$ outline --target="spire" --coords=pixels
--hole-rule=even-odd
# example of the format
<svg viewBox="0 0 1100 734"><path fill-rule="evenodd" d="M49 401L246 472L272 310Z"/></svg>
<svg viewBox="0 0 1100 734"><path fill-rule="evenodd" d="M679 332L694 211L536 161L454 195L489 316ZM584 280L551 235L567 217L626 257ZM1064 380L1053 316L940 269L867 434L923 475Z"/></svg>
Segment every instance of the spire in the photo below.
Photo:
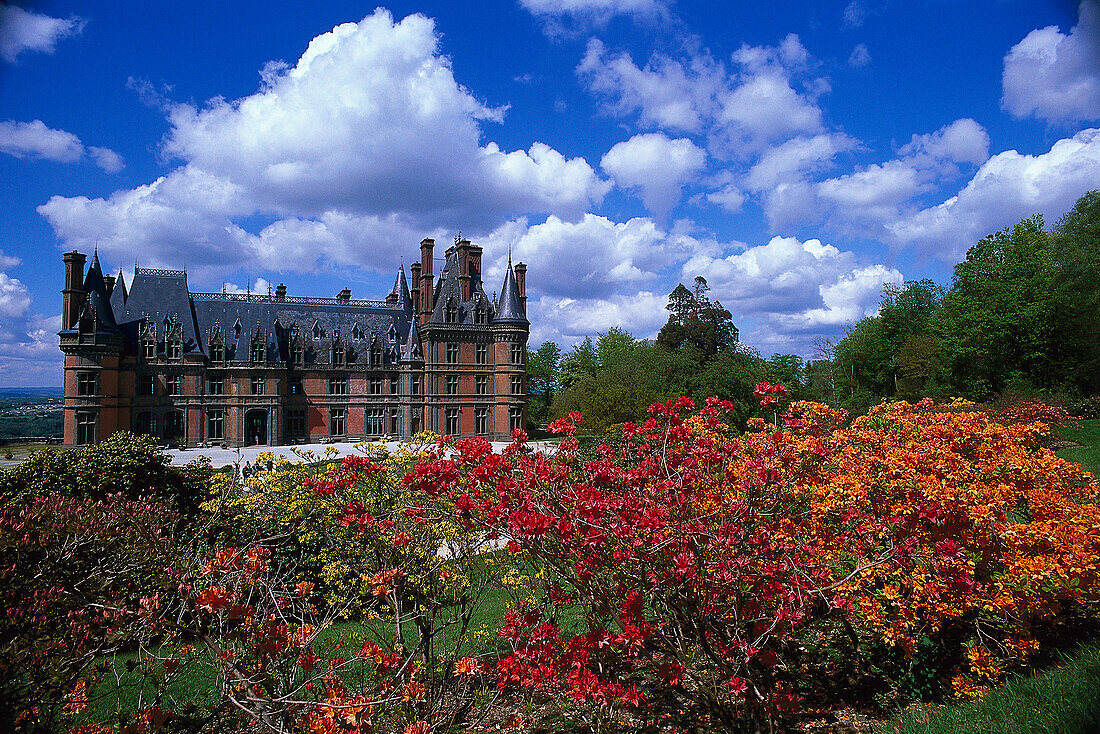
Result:
<svg viewBox="0 0 1100 734"><path fill-rule="evenodd" d="M411 295L402 263L399 269L395 283L393 293L397 295L397 302L406 310L411 311L412 307Z"/></svg>
<svg viewBox="0 0 1100 734"><path fill-rule="evenodd" d="M110 301L106 285L96 248L85 278L83 289L87 294L87 307L93 311L96 324L96 331L100 333L118 333L119 331Z"/></svg>
<svg viewBox="0 0 1100 734"><path fill-rule="evenodd" d="M418 362L423 361L420 346L420 339L416 320L415 319L410 322L410 330L406 341L401 350L400 359L401 362Z"/></svg>
<svg viewBox="0 0 1100 734"><path fill-rule="evenodd" d="M511 261L511 255L509 255L509 262L496 310L496 314L492 320L493 323L515 323L530 324L524 313L523 306Z"/></svg>

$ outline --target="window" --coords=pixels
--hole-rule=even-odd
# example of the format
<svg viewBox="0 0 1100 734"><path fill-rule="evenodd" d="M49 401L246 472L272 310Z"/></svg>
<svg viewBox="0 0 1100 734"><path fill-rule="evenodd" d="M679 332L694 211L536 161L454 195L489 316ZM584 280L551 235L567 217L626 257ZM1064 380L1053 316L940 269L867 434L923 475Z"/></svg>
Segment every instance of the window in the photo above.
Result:
<svg viewBox="0 0 1100 734"><path fill-rule="evenodd" d="M320 327L318 322L315 322L312 329L312 335L315 340L320 339L324 336L324 330Z"/></svg>
<svg viewBox="0 0 1100 734"><path fill-rule="evenodd" d="M291 347L291 361L294 366L302 366L304 363L304 350L301 344L295 342Z"/></svg>
<svg viewBox="0 0 1100 734"><path fill-rule="evenodd" d="M523 429L523 409L519 407L513 407L509 409L509 425L511 431Z"/></svg>
<svg viewBox="0 0 1100 734"><path fill-rule="evenodd" d="M250 391L252 395L264 395L265 381L264 376L253 376L250 381Z"/></svg>
<svg viewBox="0 0 1100 734"><path fill-rule="evenodd" d="M348 394L348 377L331 377L328 381L328 391L330 395L344 395Z"/></svg>
<svg viewBox="0 0 1100 734"><path fill-rule="evenodd" d="M225 348L223 343L219 340L212 343L210 349L210 358L212 362L223 362L225 357Z"/></svg>
<svg viewBox="0 0 1100 734"><path fill-rule="evenodd" d="M220 377L211 377L208 381L208 395L220 395L224 394L224 378Z"/></svg>
<svg viewBox="0 0 1100 734"><path fill-rule="evenodd" d="M523 394L523 386L524 378L520 375L514 375L510 377L511 387L511 394Z"/></svg>
<svg viewBox="0 0 1100 734"><path fill-rule="evenodd" d="M135 424L135 433L151 436L156 436L156 415L152 412L146 411L138 414Z"/></svg>
<svg viewBox="0 0 1100 734"><path fill-rule="evenodd" d="M304 437L306 434L306 414L304 409L287 410L287 431L288 435L296 437Z"/></svg>
<svg viewBox="0 0 1100 734"><path fill-rule="evenodd" d="M401 431L401 424L400 415L397 410L391 410L390 417L390 435L400 435Z"/></svg>
<svg viewBox="0 0 1100 734"><path fill-rule="evenodd" d="M445 323L453 323L457 321L458 314L458 310L453 304L448 304L445 309L444 317Z"/></svg>
<svg viewBox="0 0 1100 734"><path fill-rule="evenodd" d="M455 343L446 343L446 364L459 364L459 344Z"/></svg>
<svg viewBox="0 0 1100 734"><path fill-rule="evenodd" d="M90 396L98 394L98 374L93 372L82 372L77 374L77 396Z"/></svg>
<svg viewBox="0 0 1100 734"><path fill-rule="evenodd" d="M251 349L251 362L264 362L266 359L266 344L258 339L253 342Z"/></svg>
<svg viewBox="0 0 1100 734"><path fill-rule="evenodd" d="M460 410L457 408L448 408L445 413L446 433L452 435L457 435L459 432L459 428Z"/></svg>
<svg viewBox="0 0 1100 734"><path fill-rule="evenodd" d="M172 338L166 346L167 356L168 360L178 360L182 359L182 342L176 338Z"/></svg>
<svg viewBox="0 0 1100 734"><path fill-rule="evenodd" d="M366 417L365 430L368 435L382 435L384 432L384 425L385 411L381 408L368 408L365 415Z"/></svg>
<svg viewBox="0 0 1100 734"><path fill-rule="evenodd" d="M334 436L342 436L346 435L346 409L342 408L334 408L330 410L330 434Z"/></svg>
<svg viewBox="0 0 1100 734"><path fill-rule="evenodd" d="M144 358L147 360L155 360L157 355L157 345L155 340L151 338L146 338L143 342L142 349Z"/></svg>
<svg viewBox="0 0 1100 734"><path fill-rule="evenodd" d="M382 395L382 377L378 376L372 376L369 381L369 393L373 395Z"/></svg>
<svg viewBox="0 0 1100 734"><path fill-rule="evenodd" d="M411 394L416 395L420 394L421 390L421 377L417 375L412 377L411 382L410 390Z"/></svg>
<svg viewBox="0 0 1100 734"><path fill-rule="evenodd" d="M479 305L475 312L475 323L480 325L486 323L486 310L484 305Z"/></svg>
<svg viewBox="0 0 1100 734"><path fill-rule="evenodd" d="M304 390L302 377L298 375L289 377L289 394L294 395L299 395L304 394Z"/></svg>
<svg viewBox="0 0 1100 734"><path fill-rule="evenodd" d="M488 345L484 344L475 344L475 363L479 365L484 365L488 363Z"/></svg>
<svg viewBox="0 0 1100 734"><path fill-rule="evenodd" d="M488 376L484 375L478 375L475 379L475 394L484 395L488 394Z"/></svg>
<svg viewBox="0 0 1100 734"><path fill-rule="evenodd" d="M167 395L181 395L183 391L182 388L182 375L173 375L166 378Z"/></svg>
<svg viewBox="0 0 1100 734"><path fill-rule="evenodd" d="M76 432L75 441L77 445L82 445L96 443L97 437L98 411L79 411L76 415Z"/></svg>
<svg viewBox="0 0 1100 734"><path fill-rule="evenodd" d="M475 408L475 421L474 430L477 435L484 435L488 434L488 423L489 409L483 406Z"/></svg>
<svg viewBox="0 0 1100 734"><path fill-rule="evenodd" d="M221 409L212 409L207 411L207 439L219 440L224 438L223 428L224 426L224 411Z"/></svg>
<svg viewBox="0 0 1100 734"><path fill-rule="evenodd" d="M515 343L510 344L510 356L512 364L523 364L525 360L525 356L526 350L523 344Z"/></svg>
<svg viewBox="0 0 1100 734"><path fill-rule="evenodd" d="M332 347L332 364L335 366L343 366L345 363L345 351L343 345L337 344Z"/></svg>
<svg viewBox="0 0 1100 734"><path fill-rule="evenodd" d="M390 394L395 395L399 393L399 375L395 374L389 374L389 380Z"/></svg>
<svg viewBox="0 0 1100 734"><path fill-rule="evenodd" d="M451 395L457 395L459 391L459 375L446 375L446 394Z"/></svg>
<svg viewBox="0 0 1100 734"><path fill-rule="evenodd" d="M370 366L380 366L382 363L382 350L379 344L376 343L371 345L370 354Z"/></svg>
<svg viewBox="0 0 1100 734"><path fill-rule="evenodd" d="M154 375L140 375L138 378L138 394L149 396L156 395L156 379Z"/></svg>

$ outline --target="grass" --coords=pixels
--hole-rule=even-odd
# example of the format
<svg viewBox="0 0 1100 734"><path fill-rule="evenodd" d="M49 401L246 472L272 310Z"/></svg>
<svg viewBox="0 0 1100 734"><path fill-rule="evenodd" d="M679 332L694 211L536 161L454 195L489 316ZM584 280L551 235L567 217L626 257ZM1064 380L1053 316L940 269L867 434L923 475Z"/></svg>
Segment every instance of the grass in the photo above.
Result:
<svg viewBox="0 0 1100 734"><path fill-rule="evenodd" d="M897 718L876 728L883 734L1093 734L1100 729L1100 643L1083 647L1065 659L1061 665L1038 675L1013 679L980 700L950 707L924 705L911 708Z"/></svg>
<svg viewBox="0 0 1100 734"><path fill-rule="evenodd" d="M1083 469L1092 473L1096 476L1100 476L1100 419L1081 420L1078 428L1068 428L1060 431L1058 437L1065 440L1071 440L1083 445L1079 447L1064 449L1057 452L1060 457L1067 460L1079 463Z"/></svg>

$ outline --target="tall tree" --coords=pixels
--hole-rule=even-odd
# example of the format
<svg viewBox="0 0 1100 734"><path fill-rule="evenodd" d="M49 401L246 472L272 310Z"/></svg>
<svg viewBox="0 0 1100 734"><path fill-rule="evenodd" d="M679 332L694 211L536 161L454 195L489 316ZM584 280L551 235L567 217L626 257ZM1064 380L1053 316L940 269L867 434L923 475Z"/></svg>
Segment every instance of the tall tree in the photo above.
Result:
<svg viewBox="0 0 1100 734"><path fill-rule="evenodd" d="M1060 219L1051 237L1051 248L1056 276L1053 283L1058 313L1054 328L1054 337L1062 356L1055 368L1065 382L1074 384L1085 394L1100 394L1100 191L1094 190L1083 195L1071 210Z"/></svg>
<svg viewBox="0 0 1100 734"><path fill-rule="evenodd" d="M527 374L528 404L528 420L535 425L549 422L550 417L550 407L554 394L558 388L558 365L561 358L561 348L554 342L546 341L535 351L528 351L526 368Z"/></svg>
<svg viewBox="0 0 1100 734"><path fill-rule="evenodd" d="M696 276L691 292L681 283L670 293L667 309L671 315L657 338L657 343L669 349L679 349L687 344L699 350L704 360L708 360L720 352L732 349L738 343L738 332L732 321L732 315L717 301L711 301L707 296L710 287L702 276Z"/></svg>

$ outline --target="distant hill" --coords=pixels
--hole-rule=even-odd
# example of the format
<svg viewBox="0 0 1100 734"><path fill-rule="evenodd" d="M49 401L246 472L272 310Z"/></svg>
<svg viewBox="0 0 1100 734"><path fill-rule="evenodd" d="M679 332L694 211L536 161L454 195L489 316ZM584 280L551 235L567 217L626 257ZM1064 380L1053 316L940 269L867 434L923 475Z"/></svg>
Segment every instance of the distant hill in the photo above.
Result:
<svg viewBox="0 0 1100 734"><path fill-rule="evenodd" d="M63 387L59 386L44 386L42 387L0 387L0 396L7 397L47 396L54 397L63 395Z"/></svg>

